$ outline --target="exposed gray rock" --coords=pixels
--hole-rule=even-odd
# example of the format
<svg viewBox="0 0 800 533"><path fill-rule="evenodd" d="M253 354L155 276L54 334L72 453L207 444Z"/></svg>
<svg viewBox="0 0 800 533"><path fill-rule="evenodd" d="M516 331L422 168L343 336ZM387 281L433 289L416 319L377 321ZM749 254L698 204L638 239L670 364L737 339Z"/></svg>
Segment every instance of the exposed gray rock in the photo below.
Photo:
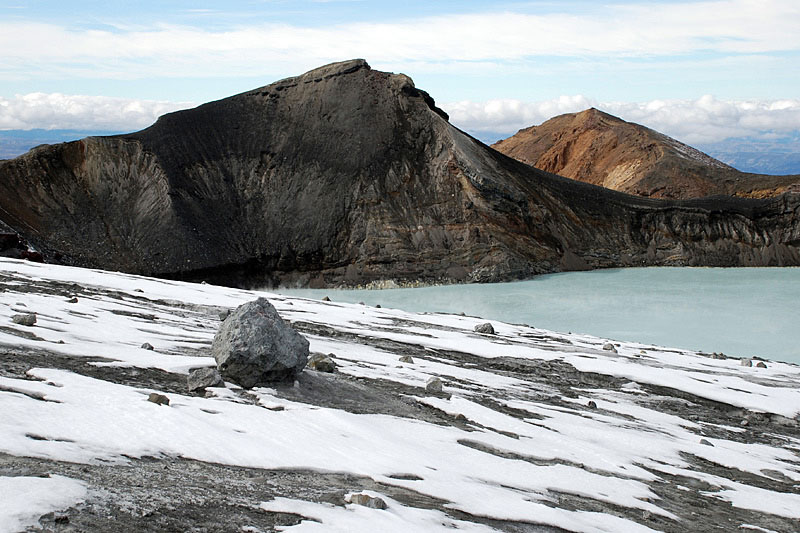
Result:
<svg viewBox="0 0 800 533"><path fill-rule="evenodd" d="M756 365L756 367L761 368L767 368L767 366L763 361L759 361Z"/></svg>
<svg viewBox="0 0 800 533"><path fill-rule="evenodd" d="M308 359L308 341L281 318L266 298L260 298L237 307L222 323L212 343L212 352L222 376L248 389L259 383L292 380L305 366Z"/></svg>
<svg viewBox="0 0 800 533"><path fill-rule="evenodd" d="M151 351L155 349L154 348L150 343L146 342L141 345L141 348L147 350Z"/></svg>
<svg viewBox="0 0 800 533"><path fill-rule="evenodd" d="M714 447L714 446L711 442L706 439L702 438L704 439L700 439L699 443L702 445L711 446L709 447Z"/></svg>
<svg viewBox="0 0 800 533"><path fill-rule="evenodd" d="M148 401L155 403L159 405L163 405L170 406L170 401L168 397L162 394L156 393L150 393L148 397Z"/></svg>
<svg viewBox="0 0 800 533"><path fill-rule="evenodd" d="M752 367L753 365L752 360L750 359L743 359L740 361L740 365L746 367Z"/></svg>
<svg viewBox="0 0 800 533"><path fill-rule="evenodd" d="M322 298L322 301L329 302L332 300L327 296L326 296Z"/></svg>
<svg viewBox="0 0 800 533"><path fill-rule="evenodd" d="M35 313L25 313L21 314L16 314L12 316L12 321L17 324L25 326L34 326L37 321L37 317Z"/></svg>
<svg viewBox="0 0 800 533"><path fill-rule="evenodd" d="M387 505L384 500L378 497L372 497L366 494L361 493L359 494L351 494L346 500L347 503L359 505L374 509L378 509L383 510L387 509Z"/></svg>
<svg viewBox="0 0 800 533"><path fill-rule="evenodd" d="M77 297L73 297L68 300L67 299L67 303L78 303L78 299Z"/></svg>
<svg viewBox="0 0 800 533"><path fill-rule="evenodd" d="M226 309L218 313L218 315L220 320L223 321L229 317L231 311L228 309Z"/></svg>
<svg viewBox="0 0 800 533"><path fill-rule="evenodd" d="M443 384L441 379L437 377L432 377L427 380L426 385L426 391L434 393L441 393L443 389Z"/></svg>
<svg viewBox="0 0 800 533"><path fill-rule="evenodd" d="M487 323L479 324L474 327L474 331L483 334L495 334L495 331L491 323Z"/></svg>
<svg viewBox="0 0 800 533"><path fill-rule="evenodd" d="M221 375L216 368L209 367L192 370L187 377L187 389L191 392L200 391L208 387L217 387L224 386L224 382Z"/></svg>
<svg viewBox="0 0 800 533"><path fill-rule="evenodd" d="M610 351L613 353L618 353L615 347L612 343L607 343L603 345L602 349L606 351Z"/></svg>
<svg viewBox="0 0 800 533"><path fill-rule="evenodd" d="M321 354L315 354L310 357L307 364L308 368L321 372L332 373L335 371L336 367L335 361L331 358L334 354L325 355Z"/></svg>
<svg viewBox="0 0 800 533"><path fill-rule="evenodd" d="M587 407L590 409L597 409L597 405L595 401L591 400L587 403Z"/></svg>
<svg viewBox="0 0 800 533"><path fill-rule="evenodd" d="M408 355L404 355L399 358L399 361L405 363L413 364L414 362L413 358L412 357Z"/></svg>

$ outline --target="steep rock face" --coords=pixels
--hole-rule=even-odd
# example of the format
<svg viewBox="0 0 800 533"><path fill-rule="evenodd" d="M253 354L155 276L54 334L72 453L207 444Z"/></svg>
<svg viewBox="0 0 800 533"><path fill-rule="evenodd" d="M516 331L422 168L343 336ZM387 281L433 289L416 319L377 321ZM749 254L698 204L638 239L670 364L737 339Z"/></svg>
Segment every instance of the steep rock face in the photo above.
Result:
<svg viewBox="0 0 800 533"><path fill-rule="evenodd" d="M592 108L579 113L560 115L541 124L521 130L512 137L495 143L492 147L503 153L537 168L573 179L627 193L647 197L684 199L715 195L731 195L760 198L770 197L789 191L800 192L800 176L776 176L753 174L741 172L683 143L638 124L630 123L596 109Z"/></svg>
<svg viewBox="0 0 800 533"><path fill-rule="evenodd" d="M556 271L616 266L664 265L783 265L800 263L797 194L769 200L712 199L673 203L637 198L549 174L502 155L453 127L427 94L415 88L409 77L374 71L361 59L326 66L240 95L161 117L153 126L137 133L40 147L16 159L0 163L0 217L45 252L48 260L147 274L212 280L237 285L301 284L315 286L360 284L389 279L400 281L497 281Z"/></svg>

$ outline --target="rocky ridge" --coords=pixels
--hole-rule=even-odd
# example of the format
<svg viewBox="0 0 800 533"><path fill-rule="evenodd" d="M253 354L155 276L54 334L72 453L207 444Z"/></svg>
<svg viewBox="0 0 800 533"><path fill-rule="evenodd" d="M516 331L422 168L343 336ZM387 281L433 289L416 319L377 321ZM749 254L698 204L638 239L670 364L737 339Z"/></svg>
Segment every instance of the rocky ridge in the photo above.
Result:
<svg viewBox="0 0 800 533"><path fill-rule="evenodd" d="M626 121L591 107L581 112L561 115L548 120L541 124L523 129L514 135L492 145L496 150L534 167L580 181L639 196L658 198L685 199L716 195L726 195L755 198L767 198L791 191L800 193L800 175L776 176L741 172L681 142L646 127Z"/></svg>
<svg viewBox="0 0 800 533"><path fill-rule="evenodd" d="M556 176L521 163L491 149L452 126L428 94L416 88L409 77L372 70L363 59L332 64L243 94L161 117L152 127L128 135L91 138L53 146L41 146L16 159L0 162L0 217L50 261L165 277L208 280L238 286L302 285L309 286L503 281L563 270L652 265L758 266L800 264L800 194L760 200L725 198L672 202L638 198Z"/></svg>

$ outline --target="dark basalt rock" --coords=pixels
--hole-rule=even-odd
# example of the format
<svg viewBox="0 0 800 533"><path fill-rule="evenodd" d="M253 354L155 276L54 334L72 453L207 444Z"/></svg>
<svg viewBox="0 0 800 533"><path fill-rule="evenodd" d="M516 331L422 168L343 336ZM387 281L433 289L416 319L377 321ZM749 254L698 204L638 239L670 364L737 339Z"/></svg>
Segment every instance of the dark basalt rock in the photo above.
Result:
<svg viewBox="0 0 800 533"><path fill-rule="evenodd" d="M450 125L428 94L415 88L409 77L374 71L361 59L329 65L243 94L161 117L152 127L129 135L88 138L70 143L39 147L16 159L0 162L0 217L52 261L62 253L61 262L145 274L247 286L285 284L319 286L366 284L373 281L482 282L516 279L553 271L651 265L755 266L800 264L800 195L788 194L764 201L723 197L671 202L632 197L539 171L496 152Z"/></svg>

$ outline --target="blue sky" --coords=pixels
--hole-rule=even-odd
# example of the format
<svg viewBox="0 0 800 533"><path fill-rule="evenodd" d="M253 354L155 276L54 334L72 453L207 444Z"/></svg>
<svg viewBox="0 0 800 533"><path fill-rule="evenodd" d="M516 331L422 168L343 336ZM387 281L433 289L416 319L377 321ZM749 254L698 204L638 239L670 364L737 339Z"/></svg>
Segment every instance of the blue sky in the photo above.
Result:
<svg viewBox="0 0 800 533"><path fill-rule="evenodd" d="M130 130L146 126L160 113L231 95L337 60L363 56L376 69L407 73L453 115L453 122L467 130L510 133L558 114L594 105L693 143L717 141L727 137L795 135L800 126L800 8L798 0L743 0L638 2L538 1L531 2L302 0L244 0L224 2L171 0L135 2L95 1L71 2L0 0L0 129L52 128Z"/></svg>

